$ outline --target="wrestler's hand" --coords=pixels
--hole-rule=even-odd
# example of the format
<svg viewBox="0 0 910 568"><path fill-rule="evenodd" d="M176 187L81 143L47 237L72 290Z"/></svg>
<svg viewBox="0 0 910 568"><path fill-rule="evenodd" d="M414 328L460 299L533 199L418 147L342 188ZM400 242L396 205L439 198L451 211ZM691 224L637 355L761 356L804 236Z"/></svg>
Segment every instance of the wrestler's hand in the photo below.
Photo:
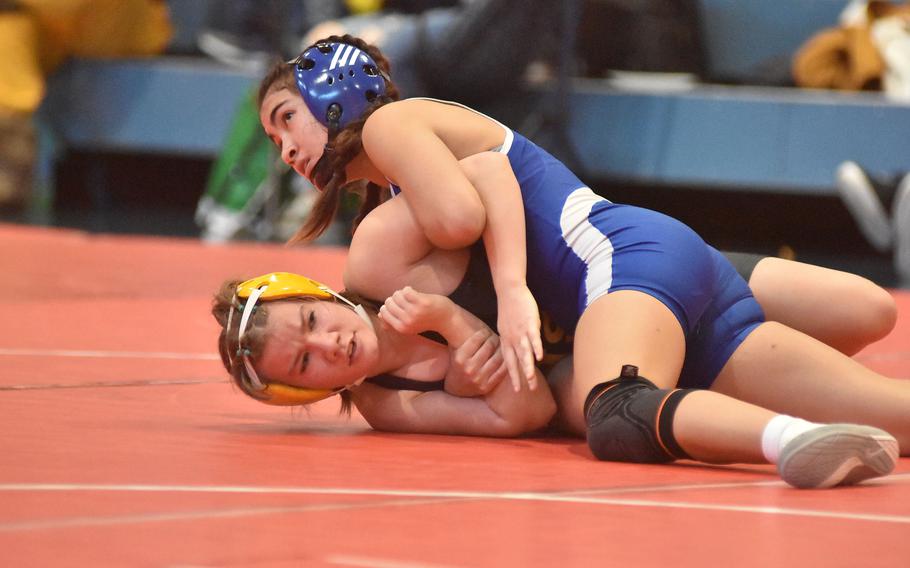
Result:
<svg viewBox="0 0 910 568"><path fill-rule="evenodd" d="M445 302L451 301L447 298L433 294L421 293L410 287L405 287L392 294L385 302L379 311L379 318L401 334L415 334L437 328L447 312Z"/></svg>
<svg viewBox="0 0 910 568"><path fill-rule="evenodd" d="M457 347L450 346L450 364L445 379L445 390L450 394L465 397L481 396L490 392L506 377L507 369L499 345L499 337L485 326L477 331L461 345Z"/></svg>
<svg viewBox="0 0 910 568"><path fill-rule="evenodd" d="M520 389L522 379L527 382L530 389L534 390L538 386L535 371L535 360L540 361L544 355L540 335L540 317L536 302L527 285L515 285L507 290L497 290L498 310L498 319L497 323L503 355L513 388L517 393Z"/></svg>

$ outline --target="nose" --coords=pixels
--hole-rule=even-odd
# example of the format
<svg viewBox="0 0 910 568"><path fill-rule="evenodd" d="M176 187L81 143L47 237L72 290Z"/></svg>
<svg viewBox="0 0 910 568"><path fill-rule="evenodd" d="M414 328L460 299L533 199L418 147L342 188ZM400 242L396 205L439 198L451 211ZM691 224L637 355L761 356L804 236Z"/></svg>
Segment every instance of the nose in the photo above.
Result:
<svg viewBox="0 0 910 568"><path fill-rule="evenodd" d="M287 164L293 167L294 162L298 154L296 146L293 141L288 138L282 141L282 160Z"/></svg>
<svg viewBox="0 0 910 568"><path fill-rule="evenodd" d="M341 356L343 351L339 332L322 332L312 333L308 334L308 345L311 350L321 353L327 360L332 361Z"/></svg>

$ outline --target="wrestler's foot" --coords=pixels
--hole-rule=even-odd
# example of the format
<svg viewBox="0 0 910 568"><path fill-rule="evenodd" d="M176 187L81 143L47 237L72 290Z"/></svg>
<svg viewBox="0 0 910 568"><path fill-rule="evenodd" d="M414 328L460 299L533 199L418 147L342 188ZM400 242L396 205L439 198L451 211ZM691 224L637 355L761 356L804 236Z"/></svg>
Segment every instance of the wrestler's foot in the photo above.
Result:
<svg viewBox="0 0 910 568"><path fill-rule="evenodd" d="M828 424L808 431L798 436L784 446L778 464L778 470L784 481L797 488L825 488L841 485L850 485L872 478L887 475L895 468L899 452L897 440L885 431L873 427L850 424Z"/></svg>

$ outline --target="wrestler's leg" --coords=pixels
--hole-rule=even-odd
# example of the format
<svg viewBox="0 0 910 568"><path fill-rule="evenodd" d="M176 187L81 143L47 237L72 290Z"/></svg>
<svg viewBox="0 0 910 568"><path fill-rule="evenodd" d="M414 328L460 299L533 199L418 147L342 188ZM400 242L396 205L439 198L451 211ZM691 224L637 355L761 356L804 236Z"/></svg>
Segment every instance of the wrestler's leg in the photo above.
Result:
<svg viewBox="0 0 910 568"><path fill-rule="evenodd" d="M802 333L775 322L766 322L753 331L737 349L712 385L711 390L778 412L792 415L818 422L846 422L871 425L886 430L898 439L903 455L910 455L910 381L886 377L874 372L834 349Z"/></svg>
<svg viewBox="0 0 910 568"><path fill-rule="evenodd" d="M765 257L756 264L747 282L769 321L775 321L802 332L848 355L853 355L867 345L884 337L893 329L897 316L895 300L887 291L865 278L849 273L778 258Z"/></svg>
<svg viewBox="0 0 910 568"><path fill-rule="evenodd" d="M576 434L585 436L586 422L583 410L585 399L596 385L618 377L623 364L631 364L639 367L639 375L648 379L661 389L669 389L676 386L684 357L685 343L678 321L671 311L658 300L641 292L624 290L611 293L596 300L586 309L576 329L574 349L574 374L563 367L557 377L550 378L557 401L559 422ZM673 422L676 441L693 459L715 463L745 462L762 463L766 461L762 453L761 440L763 429L774 416L773 412L709 391L692 391L679 403Z"/></svg>

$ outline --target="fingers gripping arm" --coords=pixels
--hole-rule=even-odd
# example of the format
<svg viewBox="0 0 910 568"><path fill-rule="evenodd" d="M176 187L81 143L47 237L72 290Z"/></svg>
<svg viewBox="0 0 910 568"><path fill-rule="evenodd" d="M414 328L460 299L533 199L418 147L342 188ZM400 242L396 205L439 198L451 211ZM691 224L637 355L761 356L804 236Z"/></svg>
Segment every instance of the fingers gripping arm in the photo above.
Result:
<svg viewBox="0 0 910 568"><path fill-rule="evenodd" d="M504 376L505 368L497 336L480 319L457 305L448 298L440 295L421 293L408 286L391 295L380 309L380 318L399 333L414 334L430 330L438 332L448 341L450 359L445 378L445 391L458 396L478 396L490 392Z"/></svg>
<svg viewBox="0 0 910 568"><path fill-rule="evenodd" d="M526 254L525 221L521 191L507 156L497 152L484 152L464 159L460 163L464 172L477 190L484 204L488 219L483 236L498 301L498 330L501 338L503 354L515 389L523 378L533 389L536 385L533 361L542 359L543 351L540 336L540 320L537 305L526 284Z"/></svg>

